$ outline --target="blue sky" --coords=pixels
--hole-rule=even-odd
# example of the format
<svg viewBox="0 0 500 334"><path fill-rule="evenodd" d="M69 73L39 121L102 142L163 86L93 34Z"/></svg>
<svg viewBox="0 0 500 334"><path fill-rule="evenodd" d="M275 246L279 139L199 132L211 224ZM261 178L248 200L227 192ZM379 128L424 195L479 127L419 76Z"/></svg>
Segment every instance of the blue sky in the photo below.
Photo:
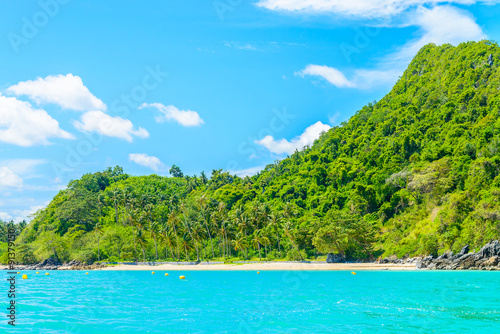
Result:
<svg viewBox="0 0 500 334"><path fill-rule="evenodd" d="M133 175L159 174L167 176L170 165L176 164L187 174L209 173L214 169L226 169L242 175L253 174L267 164L313 142L321 132L346 120L364 105L385 95L421 46L429 42L458 44L463 41L500 38L499 1L377 0L316 0L116 1L41 0L37 1L1 1L0 9L0 219L20 220L42 207L72 179L116 165Z"/></svg>

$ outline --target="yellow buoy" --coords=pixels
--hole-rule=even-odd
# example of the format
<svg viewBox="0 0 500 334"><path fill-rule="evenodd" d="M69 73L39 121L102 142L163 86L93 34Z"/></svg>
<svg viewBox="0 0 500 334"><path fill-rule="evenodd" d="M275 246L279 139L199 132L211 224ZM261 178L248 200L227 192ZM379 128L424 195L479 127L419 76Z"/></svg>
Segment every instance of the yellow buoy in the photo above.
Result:
<svg viewBox="0 0 500 334"><path fill-rule="evenodd" d="M22 277L22 279L28 279L28 277L25 273Z"/></svg>
<svg viewBox="0 0 500 334"><path fill-rule="evenodd" d="M169 274L167 273L165 273L165 276L169 276Z"/></svg>
<svg viewBox="0 0 500 334"><path fill-rule="evenodd" d="M39 274L39 272L36 272L36 274Z"/></svg>
<svg viewBox="0 0 500 334"><path fill-rule="evenodd" d="M20 274L20 272L17 272L17 274Z"/></svg>
<svg viewBox="0 0 500 334"><path fill-rule="evenodd" d="M49 273L44 274L47 275L49 275Z"/></svg>
<svg viewBox="0 0 500 334"><path fill-rule="evenodd" d="M257 274L260 274L260 271L258 271Z"/></svg>
<svg viewBox="0 0 500 334"><path fill-rule="evenodd" d="M86 272L85 274L88 275L90 273Z"/></svg>
<svg viewBox="0 0 500 334"><path fill-rule="evenodd" d="M154 270L152 273L153 274L155 274Z"/></svg>
<svg viewBox="0 0 500 334"><path fill-rule="evenodd" d="M356 272L351 272L352 275L356 275Z"/></svg>
<svg viewBox="0 0 500 334"><path fill-rule="evenodd" d="M179 276L180 279L185 279L185 276Z"/></svg>

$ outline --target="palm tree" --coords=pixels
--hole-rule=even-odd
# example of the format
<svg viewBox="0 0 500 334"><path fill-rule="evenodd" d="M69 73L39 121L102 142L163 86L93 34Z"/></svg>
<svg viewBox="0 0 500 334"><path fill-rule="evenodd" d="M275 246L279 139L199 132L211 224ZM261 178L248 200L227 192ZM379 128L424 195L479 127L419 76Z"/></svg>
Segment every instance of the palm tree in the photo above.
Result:
<svg viewBox="0 0 500 334"><path fill-rule="evenodd" d="M217 215L219 216L221 223L221 235L223 242L224 254L227 254L229 257L229 248L230 246L228 242L227 232L226 223L226 206L224 202L219 202L217 209Z"/></svg>
<svg viewBox="0 0 500 334"><path fill-rule="evenodd" d="M175 238L175 236L170 228L170 226L167 221L166 221L161 224L161 234L165 247L165 258L167 261L168 257L168 249L170 248L172 259L175 260L173 249L173 245Z"/></svg>
<svg viewBox="0 0 500 334"><path fill-rule="evenodd" d="M111 192L111 196L113 201L115 212L115 222L117 226L119 222L119 215L118 204L121 198L122 193L120 189L118 188L114 188Z"/></svg>
<svg viewBox="0 0 500 334"><path fill-rule="evenodd" d="M157 261L158 259L157 236L158 230L157 232L158 226L158 222L154 219L153 214L154 210L154 206L151 202L145 206L146 215L148 224L148 228L150 235L153 239L155 247L156 259Z"/></svg>
<svg viewBox="0 0 500 334"><path fill-rule="evenodd" d="M252 238L252 243L255 248L258 248L259 256L259 261L261 261L261 258L260 237L258 230L254 231Z"/></svg>
<svg viewBox="0 0 500 334"><path fill-rule="evenodd" d="M195 244L198 243L199 243L203 240L205 236L204 234L204 230L201 224L197 223L193 224L192 233L194 240ZM199 261L198 247L197 249L196 247L197 255L197 261ZM206 253L205 251L205 255L206 257Z"/></svg>
<svg viewBox="0 0 500 334"><path fill-rule="evenodd" d="M104 204L103 201L104 198L102 193L98 195L98 220L95 226L94 230L97 238L98 254L98 261L100 261L100 235L102 234L102 230L99 225L101 221L102 213L102 208Z"/></svg>
<svg viewBox="0 0 500 334"><path fill-rule="evenodd" d="M186 260L189 261L190 261L188 250L192 249L191 244L192 239L189 233L184 233L181 239L181 241L183 245L185 250Z"/></svg>
<svg viewBox="0 0 500 334"><path fill-rule="evenodd" d="M245 255L245 259L248 259L248 244L246 236L244 236L240 231L236 236L236 237L232 242L234 246L235 251L241 250L239 251L241 251L245 250L244 255Z"/></svg>
<svg viewBox="0 0 500 334"><path fill-rule="evenodd" d="M197 201L198 201L199 210L202 216L210 241L212 253L212 258L216 257L215 256L213 245L212 237L210 231L207 221L205 213L205 208L206 208L205 204L206 198L204 193Z"/></svg>
<svg viewBox="0 0 500 334"><path fill-rule="evenodd" d="M302 256L301 256L297 245L292 234L292 226L290 222L286 222L284 225L283 229L285 234L289 239L292 244L292 245L297 251L301 258L302 260Z"/></svg>
<svg viewBox="0 0 500 334"><path fill-rule="evenodd" d="M140 246L143 254L143 260L145 263L146 259L145 254L145 249L147 244L147 240L145 239L144 234L142 229L138 229L138 231L136 241Z"/></svg>
<svg viewBox="0 0 500 334"><path fill-rule="evenodd" d="M187 210L185 203L184 202L181 204L181 208L183 212L183 216L184 220L185 228L189 234L192 241L193 240L194 240L193 234L192 234L190 226L188 221ZM197 243L196 242L194 243L196 250L198 260L199 258L199 252Z"/></svg>
<svg viewBox="0 0 500 334"><path fill-rule="evenodd" d="M276 234L277 238L278 249L279 253L279 257L281 257L280 238L279 234L281 222L281 216L277 213L275 213L270 216L270 224L271 226L274 230Z"/></svg>
<svg viewBox="0 0 500 334"><path fill-rule="evenodd" d="M168 221L169 221L173 228L175 237L176 237L177 252L177 256L180 262L180 249L179 245L178 234L176 228L176 223L178 222L178 218L174 212L171 212L169 215Z"/></svg>

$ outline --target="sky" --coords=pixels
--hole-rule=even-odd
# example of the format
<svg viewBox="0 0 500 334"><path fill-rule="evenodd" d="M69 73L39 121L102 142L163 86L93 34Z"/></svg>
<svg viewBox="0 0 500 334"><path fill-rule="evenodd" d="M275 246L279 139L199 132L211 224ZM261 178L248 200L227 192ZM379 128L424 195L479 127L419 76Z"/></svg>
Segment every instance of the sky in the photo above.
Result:
<svg viewBox="0 0 500 334"><path fill-rule="evenodd" d="M23 1L0 1L0 219L20 221L42 208L71 180L118 165L131 175L166 175L174 163L187 175L210 174L213 169L227 170L241 176L252 175L269 164L313 143L321 133L347 120L363 106L386 95L418 50L427 43L443 44L486 39L497 41L500 35L500 0L486 1L464 0L447 1L431 0L220 0L196 1L192 0L144 1L118 0L97 1L57 0Z"/></svg>

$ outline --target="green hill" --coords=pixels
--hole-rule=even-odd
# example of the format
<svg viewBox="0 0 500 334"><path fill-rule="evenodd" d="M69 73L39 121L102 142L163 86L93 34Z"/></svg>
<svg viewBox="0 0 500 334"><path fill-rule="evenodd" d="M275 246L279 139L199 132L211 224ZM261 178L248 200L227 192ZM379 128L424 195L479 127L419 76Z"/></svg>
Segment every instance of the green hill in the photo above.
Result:
<svg viewBox="0 0 500 334"><path fill-rule="evenodd" d="M352 258L372 258L395 254L399 256L434 254L449 249L457 251L466 244L477 248L500 235L500 49L494 42L466 42L456 47L428 45L421 49L390 93L380 101L363 107L348 121L322 135L313 145L267 167L256 176L242 179L220 170L214 170L210 176L184 176L179 169L173 168L173 177L147 176L135 177L124 174L120 167L84 176L79 180L73 181L23 230L19 239L18 260L25 262L34 262L55 255L62 260L134 259L255 258L309 258L330 252L339 253Z"/></svg>

